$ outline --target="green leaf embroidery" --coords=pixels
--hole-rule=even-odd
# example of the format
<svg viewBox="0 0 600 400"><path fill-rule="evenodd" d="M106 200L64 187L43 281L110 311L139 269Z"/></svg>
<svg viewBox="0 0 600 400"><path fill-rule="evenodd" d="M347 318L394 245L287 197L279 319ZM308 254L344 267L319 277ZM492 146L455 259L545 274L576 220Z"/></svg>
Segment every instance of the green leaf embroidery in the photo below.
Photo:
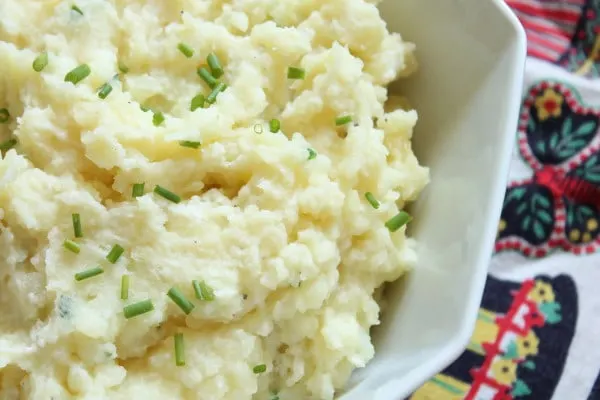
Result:
<svg viewBox="0 0 600 400"><path fill-rule="evenodd" d="M540 153L545 153L545 142L543 141L539 141L536 146Z"/></svg>
<svg viewBox="0 0 600 400"><path fill-rule="evenodd" d="M580 135L586 135L592 133L596 128L596 122L594 121L589 121L580 125L575 132L575 135L579 136Z"/></svg>
<svg viewBox="0 0 600 400"><path fill-rule="evenodd" d="M533 119L534 118L529 118L528 123L528 125L527 130L531 132L534 131L535 131L535 123Z"/></svg>
<svg viewBox="0 0 600 400"><path fill-rule="evenodd" d="M587 159L585 165L586 163L586 166L590 164L592 165L596 164L596 163L598 156L599 155L595 154Z"/></svg>
<svg viewBox="0 0 600 400"><path fill-rule="evenodd" d="M511 341L507 347L507 348L503 356L504 359L516 359L519 357L518 353L518 349L515 341Z"/></svg>
<svg viewBox="0 0 600 400"><path fill-rule="evenodd" d="M523 187L520 187L509 190L504 203L505 205L509 203L510 201L515 200L519 200L525 195L526 191L527 190Z"/></svg>
<svg viewBox="0 0 600 400"><path fill-rule="evenodd" d="M534 370L536 367L535 363L529 359L522 364L524 368L531 370Z"/></svg>
<svg viewBox="0 0 600 400"><path fill-rule="evenodd" d="M594 183L600 183L600 165L597 164L598 159L598 155L596 154L586 160L582 166L584 168L577 169L575 172L576 175L582 178L590 181Z"/></svg>
<svg viewBox="0 0 600 400"><path fill-rule="evenodd" d="M564 123L562 129L562 137L565 138L571 133L572 129L572 122L571 118L567 118Z"/></svg>
<svg viewBox="0 0 600 400"><path fill-rule="evenodd" d="M553 324L560 322L562 320L561 311L561 307L559 303L555 302L542 303L542 304L538 306L541 313L544 315L546 322Z"/></svg>
<svg viewBox="0 0 600 400"><path fill-rule="evenodd" d="M570 209L567 213L567 224L570 226L574 225L573 224L573 213Z"/></svg>
<svg viewBox="0 0 600 400"><path fill-rule="evenodd" d="M594 215L594 211L590 209L587 205L582 205L578 207L580 209L582 214L586 217L593 217Z"/></svg>
<svg viewBox="0 0 600 400"><path fill-rule="evenodd" d="M587 171L583 174L585 174L585 179L591 182L596 183L600 183L600 173L597 174L592 172L587 172Z"/></svg>
<svg viewBox="0 0 600 400"><path fill-rule="evenodd" d="M545 197L537 193L535 195L537 199L537 200L543 207L550 208L551 206L551 204L549 200Z"/></svg>
<svg viewBox="0 0 600 400"><path fill-rule="evenodd" d="M540 222L536 221L534 221L533 226L534 233L538 239L543 239L545 235L544 229Z"/></svg>
<svg viewBox="0 0 600 400"><path fill-rule="evenodd" d="M512 392L512 396L515 397L519 397L526 396L530 394L531 394L531 390L527 384L523 381L521 379L517 379L513 385Z"/></svg>
<svg viewBox="0 0 600 400"><path fill-rule="evenodd" d="M587 144L585 140L581 139L576 139L578 140L572 140L567 143L567 146L570 150L577 149L584 147Z"/></svg>
<svg viewBox="0 0 600 400"><path fill-rule="evenodd" d="M550 142L550 146L552 149L556 149L560 135L556 132L555 132L551 134Z"/></svg>
<svg viewBox="0 0 600 400"><path fill-rule="evenodd" d="M524 218L522 225L523 230L527 231L528 230L531 223L531 217L529 215Z"/></svg>
<svg viewBox="0 0 600 400"><path fill-rule="evenodd" d="M523 214L523 213L527 208L527 203L522 203L516 210L516 214L519 215Z"/></svg>
<svg viewBox="0 0 600 400"><path fill-rule="evenodd" d="M536 215L538 219L548 224L551 224L553 221L552 216L547 211L543 210L538 210L540 211L537 211Z"/></svg>

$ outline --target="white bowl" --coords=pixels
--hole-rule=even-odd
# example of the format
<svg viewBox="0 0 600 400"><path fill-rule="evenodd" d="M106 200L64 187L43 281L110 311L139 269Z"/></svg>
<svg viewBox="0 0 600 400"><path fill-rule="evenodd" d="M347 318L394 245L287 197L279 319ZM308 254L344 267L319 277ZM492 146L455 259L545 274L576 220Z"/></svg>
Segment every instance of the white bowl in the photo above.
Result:
<svg viewBox="0 0 600 400"><path fill-rule="evenodd" d="M407 96L420 115L414 139L415 151L421 162L431 168L431 183L411 210L415 217L411 234L420 242L418 267L402 282L390 286L386 293L388 305L381 317L382 325L373 330L377 354L365 369L357 371L340 400L401 400L457 358L465 347L472 333L483 290L505 189L510 157L515 135L521 96L526 47L525 33L516 18L502 0L385 0L379 8L391 31L399 32L407 40L416 43L420 69L416 75L399 83L399 91Z"/></svg>

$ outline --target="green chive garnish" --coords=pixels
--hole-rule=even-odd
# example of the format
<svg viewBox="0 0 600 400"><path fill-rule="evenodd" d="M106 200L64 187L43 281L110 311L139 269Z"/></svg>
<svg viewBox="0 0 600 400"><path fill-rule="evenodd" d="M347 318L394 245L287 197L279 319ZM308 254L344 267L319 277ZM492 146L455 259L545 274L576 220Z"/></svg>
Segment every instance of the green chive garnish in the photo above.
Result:
<svg viewBox="0 0 600 400"><path fill-rule="evenodd" d="M277 119L271 119L269 123L269 126L270 132L275 133L279 132L280 128L280 121Z"/></svg>
<svg viewBox="0 0 600 400"><path fill-rule="evenodd" d="M185 314L190 314L194 308L194 304L190 302L180 290L174 287L172 287L167 293L168 297L183 310Z"/></svg>
<svg viewBox="0 0 600 400"><path fill-rule="evenodd" d="M339 126L347 124L351 122L352 122L352 116L348 115L344 115L336 118L335 121L336 126Z"/></svg>
<svg viewBox="0 0 600 400"><path fill-rule="evenodd" d="M188 58L189 58L193 57L194 53L194 50L190 47L184 43L179 43L177 47L178 47L179 51L183 54Z"/></svg>
<svg viewBox="0 0 600 400"><path fill-rule="evenodd" d="M83 235L81 223L80 214L76 213L72 214L72 220L74 231L74 235L76 238L80 238L84 236Z"/></svg>
<svg viewBox="0 0 600 400"><path fill-rule="evenodd" d="M140 105L140 109L144 112L146 112L150 111L150 108L143 105Z"/></svg>
<svg viewBox="0 0 600 400"><path fill-rule="evenodd" d="M185 140L179 142L180 146L194 149L198 149L201 145L202 144L198 141L189 141Z"/></svg>
<svg viewBox="0 0 600 400"><path fill-rule="evenodd" d="M48 54L47 52L43 52L37 56L33 62L32 66L35 72L40 72L47 66L48 62Z"/></svg>
<svg viewBox="0 0 600 400"><path fill-rule="evenodd" d="M8 122L10 118L10 114L7 108L0 108L0 123L4 123Z"/></svg>
<svg viewBox="0 0 600 400"><path fill-rule="evenodd" d="M197 73L207 84L211 89L217 86L218 82L212 75L205 67L200 67L202 68L198 68Z"/></svg>
<svg viewBox="0 0 600 400"><path fill-rule="evenodd" d="M153 118L153 122L154 126L158 126L162 124L164 122L165 118L162 112L154 112Z"/></svg>
<svg viewBox="0 0 600 400"><path fill-rule="evenodd" d="M145 183L136 183L133 185L132 192L132 196L133 198L143 196L144 194L144 189Z"/></svg>
<svg viewBox="0 0 600 400"><path fill-rule="evenodd" d="M129 68L123 61L119 61L118 63L118 67L119 71L125 74L129 72Z"/></svg>
<svg viewBox="0 0 600 400"><path fill-rule="evenodd" d="M176 366L185 366L185 358L184 343L183 334L181 333L176 333L174 336L174 344L175 360Z"/></svg>
<svg viewBox="0 0 600 400"><path fill-rule="evenodd" d="M129 275L123 275L121 279L121 298L122 300L126 300L128 299L129 289L129 283L130 279Z"/></svg>
<svg viewBox="0 0 600 400"><path fill-rule="evenodd" d="M77 281L81 281L101 274L105 271L100 267L95 267L75 274L75 280Z"/></svg>
<svg viewBox="0 0 600 400"><path fill-rule="evenodd" d="M221 82L217 84L217 85L208 96L206 99L206 103L213 104L216 100L218 94L224 90L225 84Z"/></svg>
<svg viewBox="0 0 600 400"><path fill-rule="evenodd" d="M364 194L366 199L374 209L378 209L380 207L380 203L379 202L374 196L371 192L368 192Z"/></svg>
<svg viewBox="0 0 600 400"><path fill-rule="evenodd" d="M123 313L125 318L128 319L147 313L154 310L154 306L151 300L146 300L142 301L132 304L128 305L123 308Z"/></svg>
<svg viewBox="0 0 600 400"><path fill-rule="evenodd" d="M202 94L198 94L192 99L190 109L192 112L199 108L204 108L205 98L206 97Z"/></svg>
<svg viewBox="0 0 600 400"><path fill-rule="evenodd" d="M196 298L200 300L207 301L212 301L215 299L214 290L203 281L192 280L192 283L195 293Z"/></svg>
<svg viewBox="0 0 600 400"><path fill-rule="evenodd" d="M90 67L86 64L82 64L72 70L65 75L64 82L70 82L75 85L90 75L91 71Z"/></svg>
<svg viewBox="0 0 600 400"><path fill-rule="evenodd" d="M82 10L76 5L74 5L70 8L74 11L83 16L84 14Z"/></svg>
<svg viewBox="0 0 600 400"><path fill-rule="evenodd" d="M309 154L308 159L309 160L315 159L317 156L317 154L315 150L311 148L308 148L307 150Z"/></svg>
<svg viewBox="0 0 600 400"><path fill-rule="evenodd" d="M113 89L111 85L107 82L108 83L105 83L99 88L98 93L98 97L102 99L106 99L107 96L111 93Z"/></svg>
<svg viewBox="0 0 600 400"><path fill-rule="evenodd" d="M9 150L14 147L17 143L17 140L13 138L14 139L10 139L0 144L0 151L5 152Z"/></svg>
<svg viewBox="0 0 600 400"><path fill-rule="evenodd" d="M124 248L118 244L115 244L107 255L106 258L110 263L115 264L124 252Z"/></svg>
<svg viewBox="0 0 600 400"><path fill-rule="evenodd" d="M253 372L256 374L264 373L266 370L267 369L265 364L260 364L253 367Z"/></svg>
<svg viewBox="0 0 600 400"><path fill-rule="evenodd" d="M211 70L212 74L213 77L217 79L221 77L224 73L224 72L217 57L215 53L210 53L207 57L207 62Z"/></svg>
<svg viewBox="0 0 600 400"><path fill-rule="evenodd" d="M154 189L154 193L155 193L162 197L175 203L180 203L181 199L180 196L179 196L168 190L164 188L159 185L156 185Z"/></svg>
<svg viewBox="0 0 600 400"><path fill-rule="evenodd" d="M79 254L80 252L80 248L78 244L72 240L66 239L63 244L64 248L76 254Z"/></svg>
<svg viewBox="0 0 600 400"><path fill-rule="evenodd" d="M304 79L305 77L305 71L303 68L295 67L288 67L288 71L287 75L288 79Z"/></svg>
<svg viewBox="0 0 600 400"><path fill-rule="evenodd" d="M403 211L400 211L397 215L393 217L385 223L385 225L388 229L391 232L395 232L408 223L412 220L412 217L407 213Z"/></svg>

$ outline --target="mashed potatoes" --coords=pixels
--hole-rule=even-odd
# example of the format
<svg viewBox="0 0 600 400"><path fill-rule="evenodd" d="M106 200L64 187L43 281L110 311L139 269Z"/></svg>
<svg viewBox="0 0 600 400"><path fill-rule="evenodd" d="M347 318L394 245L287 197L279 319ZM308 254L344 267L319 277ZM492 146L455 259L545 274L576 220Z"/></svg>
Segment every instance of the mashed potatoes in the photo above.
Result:
<svg viewBox="0 0 600 400"><path fill-rule="evenodd" d="M331 399L355 368L364 366L374 353L368 329L378 322L379 307L374 297L382 283L400 278L415 259L405 228L390 233L385 224L409 201L414 200L428 180L428 170L418 164L409 144L417 113L385 108L387 83L414 70L413 45L388 32L373 0L77 0L1 0L0 5L0 110L0 139L4 142L0 168L0 399L60 400L65 399L282 399ZM218 79L228 85L212 103L191 112L191 100L200 93L207 97L212 91L195 71L213 51L226 72ZM154 309L126 320L123 307L145 300L151 300ZM166 293L174 286L195 306L188 316ZM174 335L183 334L185 366L175 366ZM65 81L65 75L84 63L92 71L75 84ZM202 282L214 298L197 299L191 281ZM105 273L78 281L73 276L98 266ZM182 199L177 203L152 191L158 184ZM287 79L289 66L304 69L305 79ZM80 214L82 237L75 238L72 215ZM122 276L130 277L127 300L121 298ZM125 249L121 256L106 260L115 244ZM144 195L132 197L132 185L144 183ZM381 204L376 210L364 197L370 191ZM279 119L282 130L271 134L269 120ZM194 50L190 59L177 48L182 42ZM113 89L103 100L97 90L106 83ZM336 126L336 118L348 115L353 122ZM67 239L77 243L70 250L63 245Z"/></svg>

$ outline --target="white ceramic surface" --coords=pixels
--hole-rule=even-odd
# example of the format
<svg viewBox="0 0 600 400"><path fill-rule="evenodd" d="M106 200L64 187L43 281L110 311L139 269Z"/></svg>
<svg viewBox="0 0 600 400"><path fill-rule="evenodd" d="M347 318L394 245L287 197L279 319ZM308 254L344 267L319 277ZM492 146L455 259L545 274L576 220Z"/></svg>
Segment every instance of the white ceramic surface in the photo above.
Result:
<svg viewBox="0 0 600 400"><path fill-rule="evenodd" d="M520 103L526 47L525 33L516 18L502 0L385 0L379 8L391 31L400 32L405 39L416 43L420 69L416 75L399 83L398 89L409 97L420 116L414 139L415 150L421 162L431 167L431 184L411 210L415 217L410 233L420 241L418 267L404 282L389 286L387 299L390 304L381 317L383 324L374 330L376 356L367 367L356 372L346 391L338 397L342 400L397 400L406 398L412 391L456 359L464 349L473 331L500 214Z"/></svg>

